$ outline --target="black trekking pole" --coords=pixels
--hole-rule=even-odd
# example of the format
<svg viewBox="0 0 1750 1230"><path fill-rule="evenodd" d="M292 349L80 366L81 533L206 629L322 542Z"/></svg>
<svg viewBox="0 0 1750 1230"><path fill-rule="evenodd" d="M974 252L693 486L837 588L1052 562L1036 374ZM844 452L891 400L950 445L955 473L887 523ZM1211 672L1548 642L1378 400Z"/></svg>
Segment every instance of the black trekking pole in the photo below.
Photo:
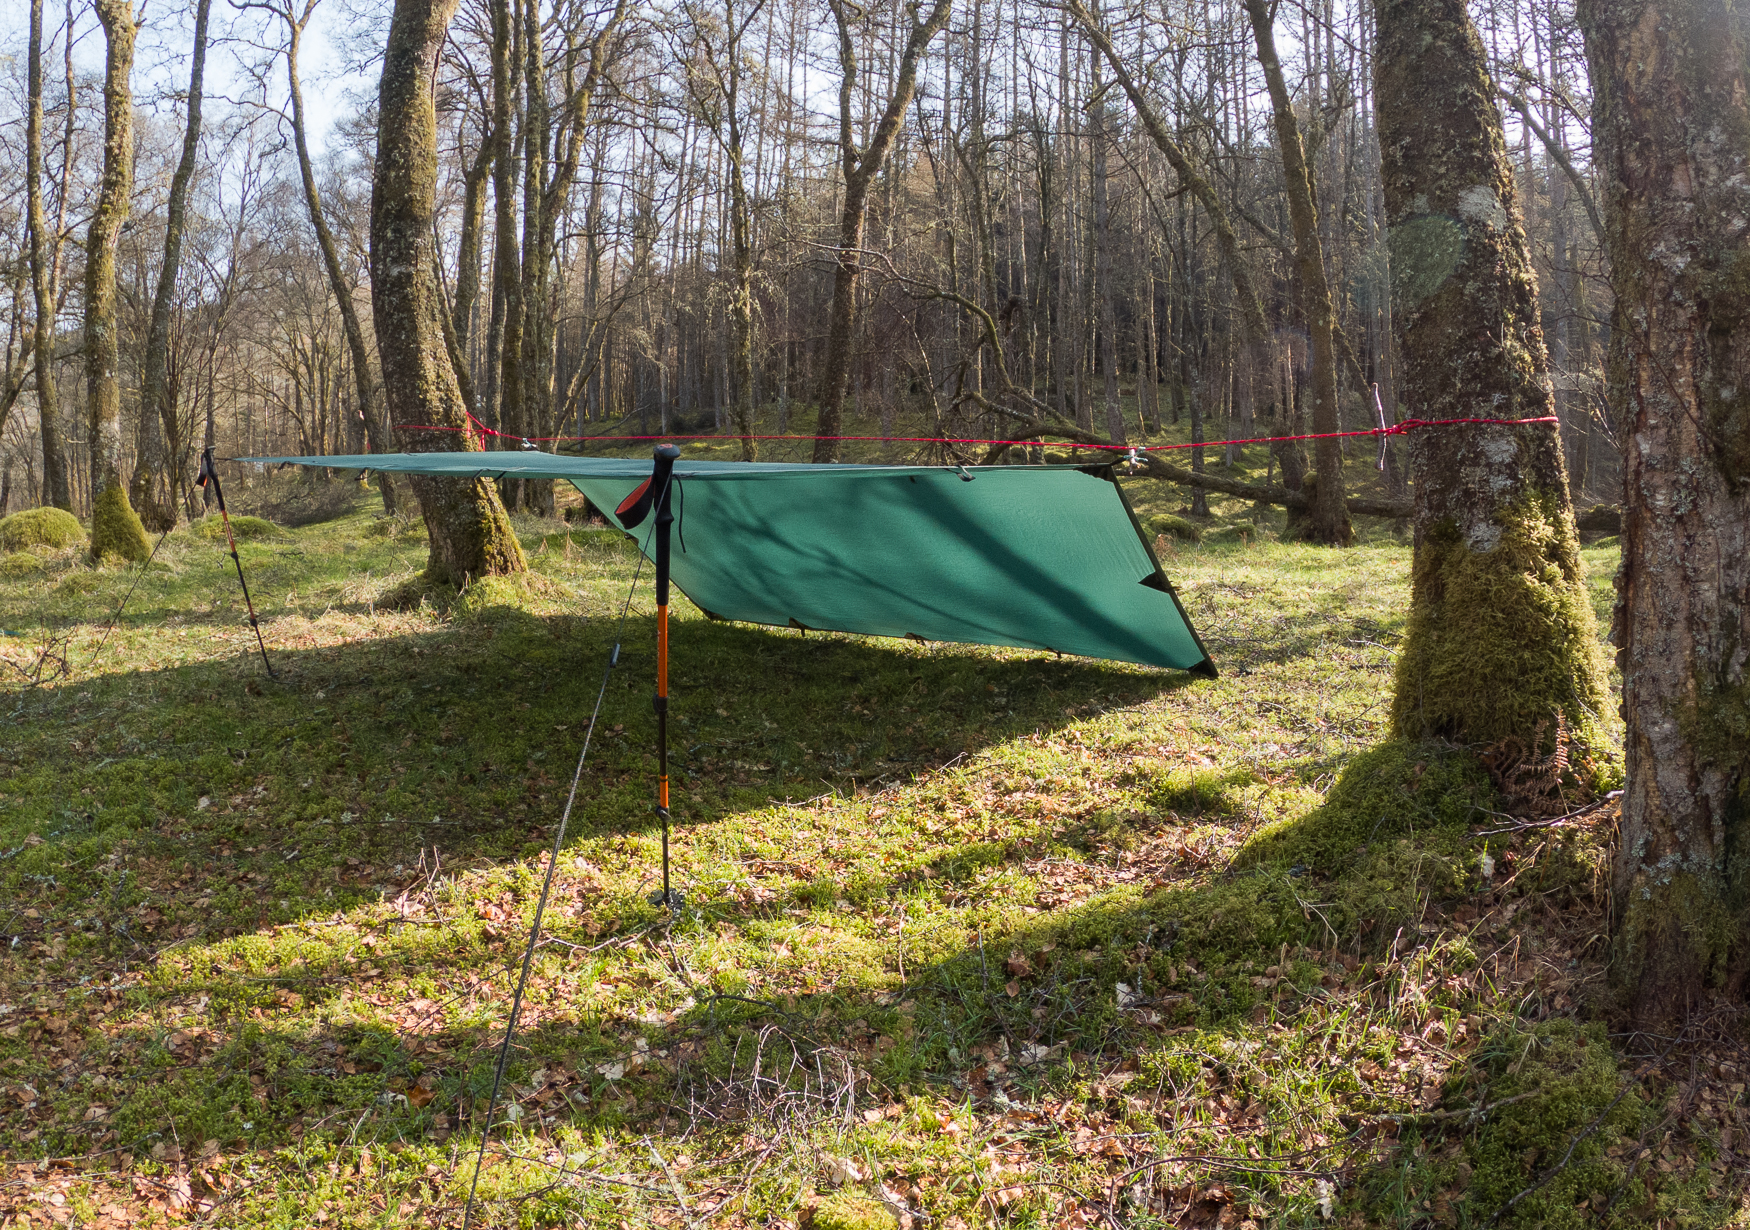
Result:
<svg viewBox="0 0 1750 1230"><path fill-rule="evenodd" d="M653 702L657 722L658 754L657 813L661 823L663 889L651 898L653 904L665 905L677 915L684 904L682 894L670 885L670 804L667 735L668 689L668 612L670 581L670 533L674 519L671 504L673 466L681 454L677 446L666 444L655 447L652 477L624 500L615 513L628 528L638 525L654 506L654 553L657 612L657 684Z"/></svg>
<svg viewBox="0 0 1750 1230"><path fill-rule="evenodd" d="M213 462L211 447L203 449L197 480L198 485L204 488L210 483L219 508L230 551L245 599L250 624L255 631L265 669L269 677L277 679L265 650L265 645L243 572L223 493Z"/></svg>

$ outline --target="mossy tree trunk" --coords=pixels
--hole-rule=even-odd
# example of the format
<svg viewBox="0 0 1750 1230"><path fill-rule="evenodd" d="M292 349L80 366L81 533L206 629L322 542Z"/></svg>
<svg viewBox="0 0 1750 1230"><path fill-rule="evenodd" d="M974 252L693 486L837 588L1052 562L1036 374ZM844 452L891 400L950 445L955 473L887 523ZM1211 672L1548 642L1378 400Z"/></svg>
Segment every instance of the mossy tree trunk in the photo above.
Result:
<svg viewBox="0 0 1750 1230"><path fill-rule="evenodd" d="M856 143L853 106L860 88L853 21L864 12L847 0L827 0L836 24L841 69L838 142L843 178L843 192L827 347L820 387L820 404L812 460L818 464L837 461L841 443L832 437L839 435L852 353L856 285L864 256L862 248L868 194L895 142L915 91L920 61L931 40L948 25L952 0L932 0L926 13L921 2L907 5L909 32L885 107L866 146L860 149Z"/></svg>
<svg viewBox="0 0 1750 1230"><path fill-rule="evenodd" d="M1295 242L1296 278L1311 348L1312 432L1329 433L1339 431L1333 306L1324 261L1312 181L1292 101L1276 51L1273 28L1276 5L1268 0L1246 0L1246 6L1269 91ZM1297 528L1300 535L1312 541L1345 547L1353 541L1353 528L1347 512L1340 440L1320 439L1315 444L1316 479L1308 518Z"/></svg>
<svg viewBox="0 0 1750 1230"><path fill-rule="evenodd" d="M1400 737L1445 739L1484 751L1511 802L1555 806L1592 786L1604 744L1598 717L1605 700L1605 670L1583 577L1559 434L1550 424L1425 428L1409 437L1415 508L1415 548L1410 620L1397 670L1393 722ZM1522 419L1551 415L1553 404L1535 286L1500 118L1481 43L1462 0L1377 0L1376 84L1387 221L1401 336L1402 396L1416 417ZM1557 744L1566 750L1572 769L1562 770Z"/></svg>
<svg viewBox="0 0 1750 1230"><path fill-rule="evenodd" d="M1643 1027L1681 1017L1707 985L1726 982L1740 994L1750 961L1750 573L1750 253L1744 244L1750 221L1750 13L1717 0L1582 0L1578 7L1594 85L1594 123L1616 307L1613 387L1624 389L1624 528L1615 637L1623 673L1628 778L1614 876L1618 947L1614 975Z"/></svg>
<svg viewBox="0 0 1750 1230"><path fill-rule="evenodd" d="M144 528L130 504L120 471L122 458L121 406L116 301L116 250L121 227L128 213L132 181L133 143L130 77L136 32L131 0L96 0L95 8L105 33L107 48L104 91L105 135L102 178L86 241L85 310L85 353L93 506L90 557L95 561L110 553L131 560L144 560L151 549Z"/></svg>
<svg viewBox="0 0 1750 1230"><path fill-rule="evenodd" d="M53 287L52 254L59 238L49 238L42 189L44 168L42 133L43 101L42 44L43 0L31 0L27 93L27 204L30 239L30 263L35 309L32 343L43 460L43 490L45 503L72 512L72 501L65 454L61 440L56 386L54 378L55 291Z"/></svg>
<svg viewBox="0 0 1750 1230"><path fill-rule="evenodd" d="M373 184L370 233L373 312L389 412L394 423L463 430L408 432L402 444L406 451L442 451L459 441L477 450L443 334L442 301L435 274L433 221L437 175L436 118L431 95L433 64L458 0L396 0L379 87L379 134ZM432 544L426 575L435 580L453 582L526 570L524 558L493 484L489 480L416 477L413 482Z"/></svg>
<svg viewBox="0 0 1750 1230"><path fill-rule="evenodd" d="M140 389L139 412L142 425L140 437L149 443L137 460L133 487L136 505L144 509L150 502L157 529L170 528L178 519L177 483L170 480L162 503L156 501L157 481L162 477L153 470L164 466L177 437L174 398L166 396L166 375L172 310L186 227L187 198L198 155L202 122L204 67L211 0L197 1L184 141L169 191L163 263L157 280L147 336Z"/></svg>

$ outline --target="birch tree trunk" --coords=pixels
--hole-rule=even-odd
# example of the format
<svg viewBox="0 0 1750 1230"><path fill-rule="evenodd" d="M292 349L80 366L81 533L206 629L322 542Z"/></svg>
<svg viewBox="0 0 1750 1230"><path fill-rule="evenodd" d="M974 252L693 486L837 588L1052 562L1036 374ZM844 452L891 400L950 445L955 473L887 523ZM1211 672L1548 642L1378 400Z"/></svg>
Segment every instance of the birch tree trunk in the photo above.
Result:
<svg viewBox="0 0 1750 1230"><path fill-rule="evenodd" d="M42 122L43 112L42 36L43 0L31 0L27 94L27 185L30 262L35 308L33 343L37 399L43 461L43 498L47 504L72 512L72 502L64 447L61 441L57 392L54 377L54 344L56 307L51 254L58 241L45 234L47 222L42 193L43 163ZM70 148L63 155L71 158Z"/></svg>
<svg viewBox="0 0 1750 1230"><path fill-rule="evenodd" d="M1642 1028L1682 1017L1709 985L1744 991L1750 892L1750 548L1750 251L1744 244L1750 224L1750 15L1719 0L1582 0L1578 7L1594 84L1594 123L1616 307L1616 387L1624 388L1624 533L1615 634L1623 674L1628 777L1614 875L1617 945L1613 976Z"/></svg>
<svg viewBox="0 0 1750 1230"><path fill-rule="evenodd" d="M164 444L177 439L174 403L164 395L171 314L185 233L187 196L198 156L201 129L205 55L211 0L198 0L197 4L184 141L169 191L163 263L157 280L144 356L138 411L144 424L141 434L149 443L144 455L137 459L133 487L141 508L154 499L157 476L153 469L162 465ZM171 528L178 518L177 484L171 479L165 500L151 509L159 530Z"/></svg>
<svg viewBox="0 0 1750 1230"><path fill-rule="evenodd" d="M1276 50L1273 31L1274 5L1265 0L1245 1L1273 106L1273 120L1283 167L1295 248L1297 278L1311 346L1312 432L1331 433L1339 431L1333 309L1327 278L1312 179L1297 121ZM1300 532L1308 540L1346 547L1353 541L1353 529L1346 507L1340 440L1319 439L1314 450L1316 477L1310 513Z"/></svg>
<svg viewBox="0 0 1750 1230"><path fill-rule="evenodd" d="M434 270L434 216L437 173L436 118L431 93L434 60L457 0L396 0L379 88L379 127L371 210L372 303L388 408L395 422L461 430L409 432L402 446L409 452L442 451L459 440L476 451L441 326L442 299ZM447 583L526 570L525 559L490 480L417 477L413 481L431 541L426 577Z"/></svg>
<svg viewBox="0 0 1750 1230"><path fill-rule="evenodd" d="M130 0L96 0L94 6L105 33L107 47L104 92L105 127L104 160L101 183L86 242L85 305L85 353L92 502L91 559L95 562L110 553L132 561L145 560L151 548L141 521L131 506L121 474L122 444L116 294L116 247L130 204L133 156L132 107L130 77L137 29Z"/></svg>
<svg viewBox="0 0 1750 1230"><path fill-rule="evenodd" d="M1605 673L1583 575L1559 434L1552 424L1428 428L1409 436L1415 491L1415 550L1410 618L1395 680L1394 729L1403 738L1435 737L1482 749L1506 795L1520 804L1566 809L1557 787L1583 793L1593 786L1604 742L1598 719L1605 701ZM1461 0L1377 0L1376 80L1386 215L1400 325L1404 397L1420 417L1522 419L1551 415L1553 404L1536 291L1510 163L1482 44Z"/></svg>

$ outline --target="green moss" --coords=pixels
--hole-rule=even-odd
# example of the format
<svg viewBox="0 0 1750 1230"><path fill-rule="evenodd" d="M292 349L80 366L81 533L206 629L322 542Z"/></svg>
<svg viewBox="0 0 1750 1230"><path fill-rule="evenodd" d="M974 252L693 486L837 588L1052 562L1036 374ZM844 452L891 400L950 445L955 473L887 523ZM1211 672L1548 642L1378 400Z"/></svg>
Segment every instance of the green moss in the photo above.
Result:
<svg viewBox="0 0 1750 1230"><path fill-rule="evenodd" d="M26 576L42 570L42 561L33 555L23 552L10 554L0 560L0 576L14 578Z"/></svg>
<svg viewBox="0 0 1750 1230"><path fill-rule="evenodd" d="M1477 759L1469 752L1436 742L1394 740L1358 755L1345 767L1321 806L1305 816L1265 826L1244 845L1237 860L1243 864L1275 862L1303 865L1328 875L1349 863L1360 846L1406 834L1422 834L1429 830L1462 831L1479 810L1496 806L1495 791Z"/></svg>
<svg viewBox="0 0 1750 1230"><path fill-rule="evenodd" d="M1567 1156L1567 1162L1544 1187L1523 1199L1498 1225L1558 1229L1596 1224L1588 1200L1616 1193L1628 1177L1629 1159L1608 1156L1636 1138L1649 1111L1637 1089L1616 1101L1624 1083L1602 1025L1555 1020L1526 1031L1508 1030L1490 1038L1473 1062L1491 1103L1527 1094L1532 1096L1491 1113L1464 1148L1474 1176L1465 1202L1478 1211L1499 1210ZM1600 1117L1597 1129L1578 1139Z"/></svg>
<svg viewBox="0 0 1750 1230"><path fill-rule="evenodd" d="M71 514L54 507L41 507L21 511L0 520L0 548L13 553L32 547L60 549L81 544L86 540L85 530Z"/></svg>
<svg viewBox="0 0 1750 1230"><path fill-rule="evenodd" d="M896 1216L884 1205L866 1196L845 1192L834 1195L814 1210L811 1224L814 1230L895 1230L898 1224Z"/></svg>
<svg viewBox="0 0 1750 1230"><path fill-rule="evenodd" d="M151 554L151 544L141 521L129 503L125 488L118 484L113 484L102 489L95 499L90 540L90 558L96 562L111 554L132 562L144 561Z"/></svg>
<svg viewBox="0 0 1750 1230"><path fill-rule="evenodd" d="M549 598L566 593L562 586L536 573L525 572L502 576L486 576L473 581L458 593L449 611L454 619L490 619L495 612L513 611L521 615L532 599Z"/></svg>
<svg viewBox="0 0 1750 1230"><path fill-rule="evenodd" d="M1195 543L1201 540L1202 529L1187 519L1171 514L1158 514L1148 518L1145 524L1145 528L1150 537L1166 536L1186 543Z"/></svg>
<svg viewBox="0 0 1750 1230"><path fill-rule="evenodd" d="M1660 867L1658 880L1643 872L1631 886L1615 944L1616 958L1611 971L1612 980L1631 994L1659 1000L1661 987L1669 989L1668 997L1687 998L1678 988L1698 981L1717 986L1728 973L1727 963L1745 928L1730 906L1717 877Z"/></svg>
<svg viewBox="0 0 1750 1230"><path fill-rule="evenodd" d="M283 537L284 531L272 522L258 517L242 515L230 517L231 532L238 541ZM225 541L226 536L223 517L209 516L196 523L196 530L202 537L215 541Z"/></svg>
<svg viewBox="0 0 1750 1230"><path fill-rule="evenodd" d="M1559 716L1572 742L1572 773L1580 786L1595 789L1604 771L1603 750L1608 746L1598 718L1605 705L1606 666L1599 645L1596 620L1586 589L1573 517L1554 497L1534 497L1501 514L1499 545L1486 552L1472 551L1451 527L1434 526L1417 552L1413 568L1412 607L1396 675L1393 714L1394 734L1405 739L1443 739L1472 746L1502 745L1516 739L1526 752L1553 753Z"/></svg>
<svg viewBox="0 0 1750 1230"><path fill-rule="evenodd" d="M1206 537L1210 543L1236 543L1249 544L1257 538L1257 527L1250 521L1242 521L1214 528Z"/></svg>

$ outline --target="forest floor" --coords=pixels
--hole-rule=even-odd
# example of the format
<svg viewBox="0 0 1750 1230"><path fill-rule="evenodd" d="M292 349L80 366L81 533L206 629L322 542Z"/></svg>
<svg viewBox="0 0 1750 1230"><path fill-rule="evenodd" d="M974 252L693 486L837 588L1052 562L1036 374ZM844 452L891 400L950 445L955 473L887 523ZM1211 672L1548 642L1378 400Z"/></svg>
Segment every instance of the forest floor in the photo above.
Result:
<svg viewBox="0 0 1750 1230"><path fill-rule="evenodd" d="M673 637L677 919L649 903L660 861L651 805L653 611L644 571L580 787L480 1183L475 1225L919 1227L1746 1225L1743 1023L1713 1015L1672 1039L1615 1033L1605 982L1608 805L1543 827L1485 812L1457 827L1391 824L1330 873L1234 857L1260 829L1305 823L1340 769L1386 734L1394 654L1407 606L1408 547L1380 524L1346 552L1279 543L1271 516L1218 500L1219 520L1253 525L1195 546L1160 541L1166 567L1222 673L1218 680L1031 652L824 635L709 622L682 600ZM551 842L637 557L614 531L519 519L536 582L487 585L399 612L378 604L424 565L424 534L340 481L310 490L342 515L248 538L241 552L278 680L265 677L227 557L210 521L172 533L111 634L104 627L136 575L53 552L0 570L0 946L0 1225L460 1226L499 1044ZM1585 551L1600 620L1607 618L1615 548ZM1139 513L1168 512L1180 493L1135 483Z"/></svg>

